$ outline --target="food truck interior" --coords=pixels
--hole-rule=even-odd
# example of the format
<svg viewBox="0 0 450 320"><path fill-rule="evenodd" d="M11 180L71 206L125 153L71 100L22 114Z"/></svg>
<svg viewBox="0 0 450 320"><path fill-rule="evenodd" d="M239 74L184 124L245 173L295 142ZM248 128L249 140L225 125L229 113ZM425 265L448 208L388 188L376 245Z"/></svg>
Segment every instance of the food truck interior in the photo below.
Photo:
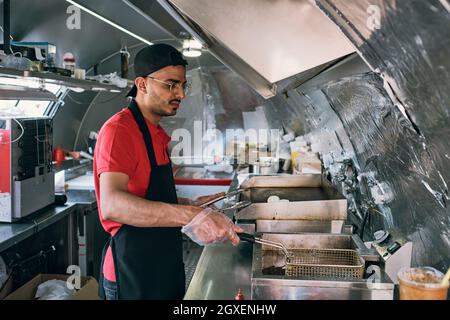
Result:
<svg viewBox="0 0 450 320"><path fill-rule="evenodd" d="M401 271L429 268L439 283L450 266L450 4L448 0L303 0L289 1L233 0L221 1L199 0L0 0L0 299L23 298L23 286L38 285L36 276L57 275L62 279L74 274L82 276L83 287L100 281L102 250L109 237L101 225L94 181L94 154L100 130L106 121L131 103L127 95L135 81L134 60L140 49L163 42L179 50L187 62L186 77L190 88L174 116L162 118L160 124L172 139L169 148L177 196L191 199L219 192L235 192L214 205L250 235L236 247L224 242L201 246L183 234L183 251L186 279L185 299L235 299L238 293L250 300L400 299ZM97 298L97 290L92 289L80 298ZM448 280L440 289L447 296Z"/></svg>

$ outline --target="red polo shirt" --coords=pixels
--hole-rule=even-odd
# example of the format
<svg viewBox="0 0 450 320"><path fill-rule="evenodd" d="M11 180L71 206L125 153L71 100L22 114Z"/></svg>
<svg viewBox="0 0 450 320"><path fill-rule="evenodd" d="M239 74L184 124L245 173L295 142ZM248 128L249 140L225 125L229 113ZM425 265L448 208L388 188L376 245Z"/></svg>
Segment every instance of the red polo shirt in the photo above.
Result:
<svg viewBox="0 0 450 320"><path fill-rule="evenodd" d="M95 149L94 160L94 167L95 187L100 219L102 225L105 230L112 235L116 233L122 224L118 222L104 219L101 212L100 199L100 187L99 178L102 173L107 172L118 172L126 174L129 178L128 191L137 196L145 198L148 186L151 169L146 147L140 130L129 109L125 108L113 116L104 124L99 133ZM161 126L155 127L146 118L146 122L152 138L156 159L158 165L164 165L170 162L166 152L170 138ZM103 269L104 276L107 280L116 281L116 279L111 249L109 248L106 254Z"/></svg>

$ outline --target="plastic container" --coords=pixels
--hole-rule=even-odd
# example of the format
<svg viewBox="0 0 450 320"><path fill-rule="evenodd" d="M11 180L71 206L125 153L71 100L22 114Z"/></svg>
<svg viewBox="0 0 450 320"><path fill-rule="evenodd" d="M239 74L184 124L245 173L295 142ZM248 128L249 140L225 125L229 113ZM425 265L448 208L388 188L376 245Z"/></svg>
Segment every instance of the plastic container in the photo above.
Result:
<svg viewBox="0 0 450 320"><path fill-rule="evenodd" d="M63 68L71 71L72 76L73 75L75 71L76 67L75 58L73 54L69 52L66 52L63 56Z"/></svg>
<svg viewBox="0 0 450 320"><path fill-rule="evenodd" d="M24 71L31 70L32 64L31 60L21 57L17 57L13 55L9 55L1 54L0 52L0 67L2 67L14 69Z"/></svg>
<svg viewBox="0 0 450 320"><path fill-rule="evenodd" d="M400 288L400 300L446 300L449 284L442 286L440 283L444 276L443 273L431 267L420 267L416 268L404 268L399 271L397 275L398 277Z"/></svg>

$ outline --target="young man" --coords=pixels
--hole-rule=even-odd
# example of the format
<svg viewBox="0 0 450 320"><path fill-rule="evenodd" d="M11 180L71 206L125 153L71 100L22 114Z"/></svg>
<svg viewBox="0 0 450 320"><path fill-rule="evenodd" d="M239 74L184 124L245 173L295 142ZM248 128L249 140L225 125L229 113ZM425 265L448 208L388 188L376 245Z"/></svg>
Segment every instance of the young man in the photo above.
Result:
<svg viewBox="0 0 450 320"><path fill-rule="evenodd" d="M211 209L201 209L199 205L220 195L202 197L194 201L187 199L177 199L171 164L167 149L170 138L159 125L161 117L175 115L185 94L186 82L186 62L175 48L165 44L157 44L143 49L136 55L134 64L135 74L135 85L128 95L133 98L129 106L113 116L102 126L96 145L94 160L95 185L100 217L103 227L111 236L103 252L102 275L100 286L100 295L107 299L182 299L185 292L185 279L183 259L181 226L185 233L198 243L203 244L230 240L235 246L240 242L236 232L243 232L228 217Z"/></svg>

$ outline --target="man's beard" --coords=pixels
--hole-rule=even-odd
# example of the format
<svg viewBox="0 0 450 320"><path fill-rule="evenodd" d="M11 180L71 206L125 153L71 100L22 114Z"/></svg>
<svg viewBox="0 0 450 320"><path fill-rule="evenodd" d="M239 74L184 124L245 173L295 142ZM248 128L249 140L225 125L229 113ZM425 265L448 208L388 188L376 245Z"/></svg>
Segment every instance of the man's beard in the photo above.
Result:
<svg viewBox="0 0 450 320"><path fill-rule="evenodd" d="M168 107L170 108L161 108L161 109L157 111L157 114L162 117L172 116L176 115L177 111L177 108L172 107L169 103Z"/></svg>
<svg viewBox="0 0 450 320"><path fill-rule="evenodd" d="M175 102L182 102L178 99L173 99L169 101L166 108L161 108L160 111L159 115L162 116L172 116L176 115L178 109L180 105L173 105L170 103ZM166 111L169 110L171 111ZM168 106L168 110L167 108Z"/></svg>

